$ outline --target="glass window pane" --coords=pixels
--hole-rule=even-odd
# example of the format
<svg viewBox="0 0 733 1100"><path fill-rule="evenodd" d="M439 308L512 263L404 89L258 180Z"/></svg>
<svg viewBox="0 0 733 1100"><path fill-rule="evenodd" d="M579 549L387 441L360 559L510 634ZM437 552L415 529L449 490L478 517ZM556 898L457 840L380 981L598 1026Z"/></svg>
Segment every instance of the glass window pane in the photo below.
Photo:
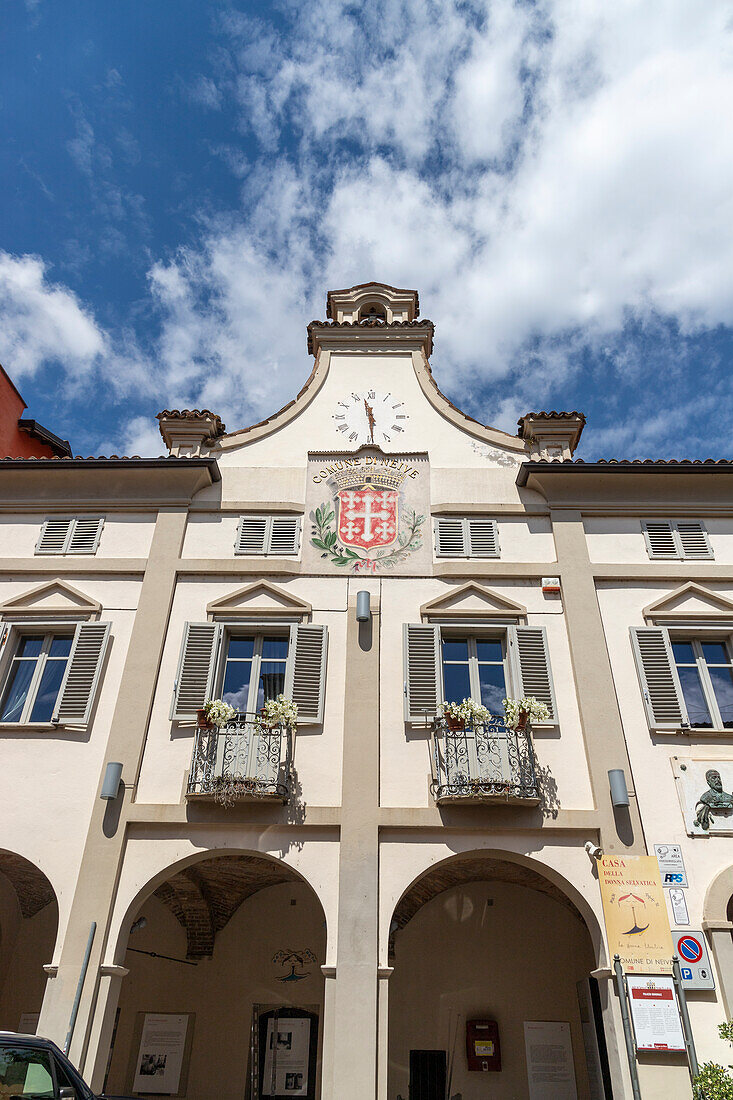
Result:
<svg viewBox="0 0 733 1100"><path fill-rule="evenodd" d="M256 707L260 709L266 701L274 699L278 695L283 693L285 680L285 662L268 662L262 661L261 666Z"/></svg>
<svg viewBox="0 0 733 1100"><path fill-rule="evenodd" d="M27 697L30 684L36 668L36 660L15 660L12 665L8 684L0 713L0 721L9 722L19 722Z"/></svg>
<svg viewBox="0 0 733 1100"><path fill-rule="evenodd" d="M222 700L239 711L246 711L247 707L251 667L251 661L241 660L228 661L226 665L222 693Z"/></svg>
<svg viewBox="0 0 733 1100"><path fill-rule="evenodd" d="M254 649L254 637L230 636L227 655L228 659L251 659Z"/></svg>
<svg viewBox="0 0 733 1100"><path fill-rule="evenodd" d="M692 726L706 728L712 728L712 723L709 711L705 700L697 668L693 667L680 667L678 671L684 697L688 712L689 719Z"/></svg>
<svg viewBox="0 0 733 1100"><path fill-rule="evenodd" d="M469 668L467 664L443 664L443 671L445 700L449 702L459 702L470 696L470 687Z"/></svg>
<svg viewBox="0 0 733 1100"><path fill-rule="evenodd" d="M721 664L728 664L728 657L725 645L719 642L703 642L702 647L703 655L706 663Z"/></svg>
<svg viewBox="0 0 733 1100"><path fill-rule="evenodd" d="M21 638L17 653L16 655L20 657L37 657L41 652L43 641L43 637L37 636L26 636Z"/></svg>
<svg viewBox="0 0 733 1100"><path fill-rule="evenodd" d="M49 657L54 658L61 658L69 656L73 639L73 636L54 636L51 641L49 653Z"/></svg>
<svg viewBox="0 0 733 1100"><path fill-rule="evenodd" d="M672 647L674 658L676 663L694 663L695 659L691 642L672 641Z"/></svg>
<svg viewBox="0 0 733 1100"><path fill-rule="evenodd" d="M468 661L468 643L466 639L457 639L450 638L442 640L442 652L444 661Z"/></svg>
<svg viewBox="0 0 733 1100"><path fill-rule="evenodd" d="M503 649L501 640L497 639L490 639L482 640L476 639L477 655L479 662L501 662L503 659Z"/></svg>
<svg viewBox="0 0 733 1100"><path fill-rule="evenodd" d="M68 662L64 659L46 660L40 683L31 711L30 722L47 722L51 720L52 715L66 667Z"/></svg>
<svg viewBox="0 0 733 1100"><path fill-rule="evenodd" d="M32 1096L53 1098L54 1092L50 1064L50 1058L48 1052L14 1046L3 1043L0 1047L0 1096L28 1097Z"/></svg>
<svg viewBox="0 0 733 1100"><path fill-rule="evenodd" d="M721 715L724 727L729 728L733 727L733 676L730 666L723 667L713 667L708 670L711 678L716 699Z"/></svg>
<svg viewBox="0 0 733 1100"><path fill-rule="evenodd" d="M288 652L288 639L284 637L282 638L264 637L262 643L262 655L263 659L273 659L286 660Z"/></svg>
<svg viewBox="0 0 733 1100"><path fill-rule="evenodd" d="M495 664L487 665L479 665L479 674L481 698L481 703L495 715L503 716L503 699L507 696L503 664Z"/></svg>

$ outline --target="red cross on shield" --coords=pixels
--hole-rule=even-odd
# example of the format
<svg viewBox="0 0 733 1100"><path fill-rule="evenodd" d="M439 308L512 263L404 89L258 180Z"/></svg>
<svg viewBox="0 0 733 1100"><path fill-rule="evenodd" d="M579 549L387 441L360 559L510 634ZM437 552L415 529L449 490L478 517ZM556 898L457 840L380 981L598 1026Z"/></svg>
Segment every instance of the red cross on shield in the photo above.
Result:
<svg viewBox="0 0 733 1100"><path fill-rule="evenodd" d="M368 486L358 490L342 490L338 493L339 505L339 537L344 544L368 550L378 546L388 546L397 539L398 523L398 492L394 490L378 490Z"/></svg>

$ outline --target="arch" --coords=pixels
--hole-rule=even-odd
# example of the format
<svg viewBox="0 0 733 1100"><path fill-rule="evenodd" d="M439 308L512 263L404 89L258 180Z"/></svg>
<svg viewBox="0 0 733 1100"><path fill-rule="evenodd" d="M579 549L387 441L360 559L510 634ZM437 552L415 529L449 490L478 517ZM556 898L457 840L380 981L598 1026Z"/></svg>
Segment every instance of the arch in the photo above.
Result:
<svg viewBox="0 0 733 1100"><path fill-rule="evenodd" d="M44 969L50 962L59 933L59 908L57 895L49 878L35 863L18 853L4 849L0 851L0 1028L12 1030L17 1028L21 1013L41 1011L47 979Z"/></svg>
<svg viewBox="0 0 733 1100"><path fill-rule="evenodd" d="M0 872L6 877L13 887L17 896L22 917L29 918L34 916L53 901L57 901L55 890L49 879L36 865L26 858L14 852L2 849L0 853Z"/></svg>
<svg viewBox="0 0 733 1100"><path fill-rule="evenodd" d="M705 895L703 910L703 926L724 924L729 927L733 927L728 916L730 899L733 895L733 867L729 866L719 872L709 885Z"/></svg>
<svg viewBox="0 0 733 1100"><path fill-rule="evenodd" d="M121 922L113 956L115 965L123 965L131 927L141 907L153 895L169 908L186 932L188 958L211 957L217 932L224 928L241 904L260 890L290 882L304 884L313 896L323 916L328 939L327 917L320 896L305 877L288 863L271 855L247 849L227 848L200 850L170 864L152 876L131 900Z"/></svg>
<svg viewBox="0 0 733 1100"><path fill-rule="evenodd" d="M359 307L358 318L360 323L366 321L376 321L386 323L388 318L386 302L375 298L364 303Z"/></svg>
<svg viewBox="0 0 733 1100"><path fill-rule="evenodd" d="M528 887L551 897L573 912L587 930L590 937L598 969L607 966L604 937L596 914L581 893L562 875L553 868L525 855L503 849L479 848L451 855L432 864L415 877L402 894L394 907L390 920L389 949L396 930L405 926L424 904L441 893L463 883L487 881L504 881Z"/></svg>

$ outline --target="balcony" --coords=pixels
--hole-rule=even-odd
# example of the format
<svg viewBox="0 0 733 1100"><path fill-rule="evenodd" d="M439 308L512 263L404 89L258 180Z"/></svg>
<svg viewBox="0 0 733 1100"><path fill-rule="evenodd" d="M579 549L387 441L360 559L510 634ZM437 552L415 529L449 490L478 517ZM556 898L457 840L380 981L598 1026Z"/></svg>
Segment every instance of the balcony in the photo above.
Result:
<svg viewBox="0 0 733 1100"><path fill-rule="evenodd" d="M531 731L528 724L524 730L507 729L500 717L493 717L489 722L467 726L463 729L451 729L444 718L435 719L431 734L432 793L437 804L464 802L497 802L521 805L536 805L540 801Z"/></svg>
<svg viewBox="0 0 733 1100"><path fill-rule="evenodd" d="M215 799L228 806L236 801L259 799L286 802L291 792L292 734L286 726L261 727L255 714L239 714L223 728L197 728L187 789L187 797Z"/></svg>

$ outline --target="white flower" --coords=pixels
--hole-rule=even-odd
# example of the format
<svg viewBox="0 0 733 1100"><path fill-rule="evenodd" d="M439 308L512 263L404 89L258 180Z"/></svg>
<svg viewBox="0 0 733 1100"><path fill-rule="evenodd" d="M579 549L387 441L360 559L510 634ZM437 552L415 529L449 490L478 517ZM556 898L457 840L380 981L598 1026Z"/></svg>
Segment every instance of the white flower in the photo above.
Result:
<svg viewBox="0 0 733 1100"><path fill-rule="evenodd" d="M443 701L440 705L444 714L470 725L481 724L490 721L491 715L487 708L477 703L471 698L464 698L461 703Z"/></svg>
<svg viewBox="0 0 733 1100"><path fill-rule="evenodd" d="M221 700L207 700L203 709L208 719L221 729L224 726L236 716L236 709Z"/></svg>
<svg viewBox="0 0 733 1100"><path fill-rule="evenodd" d="M550 718L550 712L547 705L534 697L530 696L519 699L504 699L503 704L505 715L505 724L512 729L517 728L522 713L526 714L529 720L544 721Z"/></svg>
<svg viewBox="0 0 733 1100"><path fill-rule="evenodd" d="M266 701L263 708L264 713L261 720L269 726L282 725L295 729L297 725L298 706L293 702L280 693L275 699Z"/></svg>

